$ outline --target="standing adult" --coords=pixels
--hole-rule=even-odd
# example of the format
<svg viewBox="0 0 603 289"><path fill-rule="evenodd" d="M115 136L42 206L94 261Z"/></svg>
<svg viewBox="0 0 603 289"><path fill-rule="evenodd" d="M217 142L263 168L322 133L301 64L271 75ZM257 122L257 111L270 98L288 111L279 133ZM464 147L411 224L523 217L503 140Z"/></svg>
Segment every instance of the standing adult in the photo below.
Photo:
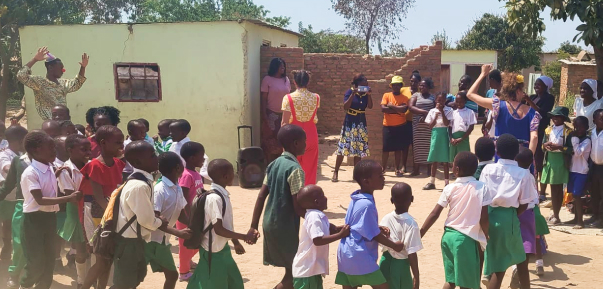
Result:
<svg viewBox="0 0 603 289"><path fill-rule="evenodd" d="M318 164L318 137L316 125L318 120L316 116L317 109L320 107L320 99L319 95L311 92L307 89L310 79L310 72L303 70L297 70L292 72L293 74L296 91L285 96L282 101L282 106L283 116L281 125L291 124L299 126L303 128L306 134L306 149L304 154L297 158L305 174L305 185L316 184Z"/></svg>
<svg viewBox="0 0 603 289"><path fill-rule="evenodd" d="M593 115L596 110L603 108L603 98L599 99L597 97L598 93L597 88L597 81L593 79L585 79L582 83L580 87L580 97L577 97L573 106L576 116L585 116L589 121L589 130L593 130L595 127L593 120Z"/></svg>
<svg viewBox="0 0 603 289"><path fill-rule="evenodd" d="M404 151L407 151L411 140L404 137L406 120L406 113L408 109L409 95L409 89L404 90L403 78L400 76L394 76L391 81L390 85L392 92L383 94L381 105L381 109L384 114L383 125L383 139L382 166L384 170L386 169L390 152L394 152L395 159L394 164L395 175L399 177L403 176L403 171L401 167L401 158Z"/></svg>
<svg viewBox="0 0 603 289"><path fill-rule="evenodd" d="M261 131L261 145L269 164L281 154L283 150L276 137L281 126L282 120L282 111L281 107L284 96L291 92L290 80L287 76L286 62L281 58L273 58L270 63L268 71L268 75L263 78L261 85L261 120L262 124Z"/></svg>
<svg viewBox="0 0 603 289"><path fill-rule="evenodd" d="M78 91L86 80L85 72L89 59L88 55L84 53L81 60L79 74L73 79L63 79L61 78L65 70L62 61L49 53L47 47L38 48L36 55L17 73L17 78L20 82L34 91L35 103L36 109L43 121L52 119L52 108L59 104L66 105L66 94ZM38 62L44 60L47 72L46 76L35 76L31 75L31 68ZM25 115L25 97L22 101L21 110L12 118L19 120Z"/></svg>
<svg viewBox="0 0 603 289"><path fill-rule="evenodd" d="M370 155L368 139L368 131L365 112L367 108L372 110L373 103L367 78L362 74L357 74L353 79L352 84L352 88L348 89L344 96L344 103L343 108L346 113L338 145L336 163L332 181L337 183L338 179L338 172L343 161L344 156L354 158L354 166L363 158Z"/></svg>
<svg viewBox="0 0 603 289"><path fill-rule="evenodd" d="M424 164L428 164L427 160L430 148L431 130L428 125L423 120L431 109L435 107L435 97L430 90L434 88L434 84L431 78L424 78L419 85L419 91L412 96L409 104L409 108L413 114L413 156L414 164L411 176L416 176L420 174L420 165ZM431 170L427 169L427 174L429 174Z"/></svg>
<svg viewBox="0 0 603 289"><path fill-rule="evenodd" d="M406 112L406 122L403 126L403 134L404 138L408 140L409 146L408 148L402 151L402 173L408 173L407 168L408 155L413 142L413 114L409 108ZM418 70L414 70L409 80L410 86L402 88L401 93L405 95L410 99L415 92L416 94L419 90L419 83L422 81L421 76Z"/></svg>

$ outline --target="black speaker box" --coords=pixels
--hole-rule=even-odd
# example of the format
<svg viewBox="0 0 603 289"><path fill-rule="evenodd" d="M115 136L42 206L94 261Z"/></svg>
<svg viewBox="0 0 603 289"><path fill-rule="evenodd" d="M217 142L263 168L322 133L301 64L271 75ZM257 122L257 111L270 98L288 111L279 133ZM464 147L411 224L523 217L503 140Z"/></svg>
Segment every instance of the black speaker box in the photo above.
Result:
<svg viewBox="0 0 603 289"><path fill-rule="evenodd" d="M239 149L237 159L237 169L239 181L239 186L243 188L258 188L262 186L265 175L266 167L266 162L264 153L261 147L253 147L255 146L241 148L240 135L241 129L249 129L252 136L252 126L238 126L239 144ZM253 143L253 138L251 135L251 143Z"/></svg>

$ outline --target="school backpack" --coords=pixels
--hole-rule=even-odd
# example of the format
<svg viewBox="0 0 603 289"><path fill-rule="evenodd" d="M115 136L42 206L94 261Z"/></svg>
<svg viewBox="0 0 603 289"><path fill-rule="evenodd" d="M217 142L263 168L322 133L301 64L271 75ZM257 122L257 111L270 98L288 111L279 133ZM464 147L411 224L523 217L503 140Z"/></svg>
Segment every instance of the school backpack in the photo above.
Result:
<svg viewBox="0 0 603 289"><path fill-rule="evenodd" d="M117 232L115 232L117 225L117 219L119 215L120 199L122 191L129 180L138 180L143 181L149 185L152 188L147 179L142 173L132 173L125 182L112 193L107 207L102 218L101 222L98 226L93 235L92 240L93 253L98 256L102 257L106 259L112 260L115 252L116 244L116 239L122 235L128 227L130 227L136 219L136 214ZM139 224L137 224L137 230L138 238L141 238L141 229Z"/></svg>
<svg viewBox="0 0 603 289"><path fill-rule="evenodd" d="M189 225L189 229L191 230L191 238L183 242L184 246L190 249L199 249L201 246L202 239L204 235L209 233L209 242L208 267L210 274L211 272L212 246L213 236L210 231L213 229L213 224L210 223L206 228L204 228L205 222L205 205L207 197L211 194L216 194L221 198L223 206L222 209L222 216L224 216L226 211L226 204L224 196L220 193L214 190L204 191L195 197L191 205L191 217Z"/></svg>

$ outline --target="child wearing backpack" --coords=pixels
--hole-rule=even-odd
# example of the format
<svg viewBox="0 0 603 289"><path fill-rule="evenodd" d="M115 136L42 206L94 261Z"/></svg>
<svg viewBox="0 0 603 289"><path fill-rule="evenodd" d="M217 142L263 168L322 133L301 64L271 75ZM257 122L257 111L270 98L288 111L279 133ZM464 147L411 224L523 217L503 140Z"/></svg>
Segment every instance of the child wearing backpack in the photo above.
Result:
<svg viewBox="0 0 603 289"><path fill-rule="evenodd" d="M24 198L22 232L21 232L23 252L26 260L23 275L20 282L21 288L29 288L35 286L40 289L49 288L52 284L56 250L55 241L57 222L56 213L59 209L59 204L78 201L82 196L82 192L76 192L68 196L57 197L57 181L54 171L51 166L56 157L56 153L54 140L42 131L32 131L25 136L24 143L25 148L33 163L24 171L21 180L21 187Z"/></svg>
<svg viewBox="0 0 603 289"><path fill-rule="evenodd" d="M249 243L256 242L258 235L253 232L242 234L234 232L233 217L233 211L229 193L225 188L231 185L234 178L234 170L231 163L223 159L217 159L210 162L208 166L208 173L213 181L210 192L205 195L205 202L203 206L204 220L202 229L212 228L201 237L200 261L186 289L244 289L242 276L231 254L230 248L227 243L231 238L237 255L246 252L238 240L243 240ZM194 216L198 216L200 212L196 212Z"/></svg>

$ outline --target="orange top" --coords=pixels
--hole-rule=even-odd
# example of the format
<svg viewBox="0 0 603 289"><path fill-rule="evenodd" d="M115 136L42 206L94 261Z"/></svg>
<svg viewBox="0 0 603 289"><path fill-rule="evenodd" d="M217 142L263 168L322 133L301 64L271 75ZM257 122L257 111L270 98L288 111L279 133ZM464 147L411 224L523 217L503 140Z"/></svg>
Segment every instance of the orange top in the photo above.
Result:
<svg viewBox="0 0 603 289"><path fill-rule="evenodd" d="M406 93L402 93L399 95L395 95L391 92L384 94L382 100L381 105L386 105L390 103L396 106L409 103L410 96ZM406 114L393 114L385 113L383 123L384 126L398 126L406 123L407 119L406 118ZM407 92L410 93L410 90Z"/></svg>

